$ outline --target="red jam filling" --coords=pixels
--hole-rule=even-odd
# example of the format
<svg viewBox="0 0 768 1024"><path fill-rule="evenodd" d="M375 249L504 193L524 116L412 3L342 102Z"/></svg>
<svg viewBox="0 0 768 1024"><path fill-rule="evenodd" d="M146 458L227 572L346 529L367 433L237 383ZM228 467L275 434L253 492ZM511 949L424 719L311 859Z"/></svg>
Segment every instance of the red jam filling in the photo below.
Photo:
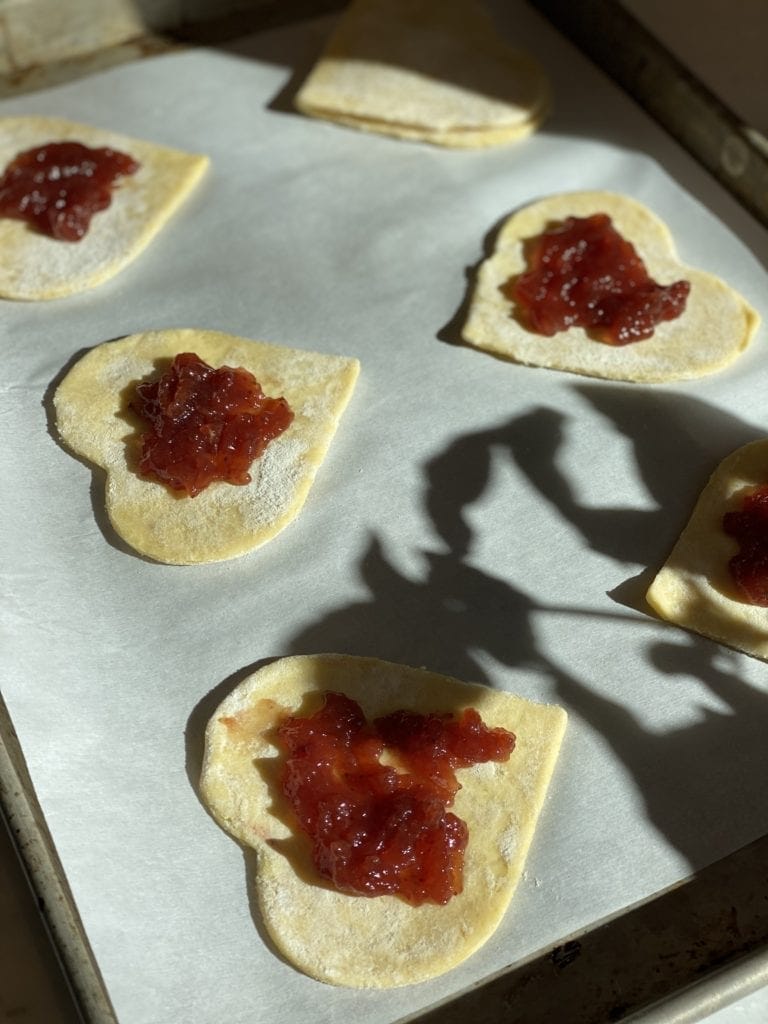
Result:
<svg viewBox="0 0 768 1024"><path fill-rule="evenodd" d="M142 436L139 469L141 474L194 497L215 480L242 485L251 481L249 470L253 461L261 455L269 443L286 429L293 420L293 413L284 398L268 398L253 375L243 368L221 367L215 370L192 352L176 355L169 370L157 379L138 383L130 406L149 426Z"/></svg>
<svg viewBox="0 0 768 1024"><path fill-rule="evenodd" d="M129 156L110 148L90 148L78 142L53 142L22 152L9 164L0 180L0 215L26 221L41 232L59 240L77 242L87 233L93 215L111 205L113 187L119 177L135 173L140 165Z"/></svg>
<svg viewBox="0 0 768 1024"><path fill-rule="evenodd" d="M751 604L768 607L768 484L745 496L740 509L724 514L723 527L726 533L738 541L741 550L729 562L730 573L740 593Z"/></svg>
<svg viewBox="0 0 768 1024"><path fill-rule="evenodd" d="M611 345L621 346L651 337L659 323L679 317L685 308L691 284L683 279L666 286L657 284L649 276L633 245L619 234L606 214L599 213L585 218L569 217L524 244L528 270L501 285L502 293L517 305L523 322L533 332L547 337L574 326L584 328L598 340Z"/></svg>
<svg viewBox="0 0 768 1024"><path fill-rule="evenodd" d="M413 905L431 902L443 905L462 890L464 853L469 833L465 822L448 810L460 785L454 771L476 763L508 760L516 742L513 734L501 728L488 729L475 709L467 709L457 716L399 711L367 723L359 704L340 693L326 693L324 705L309 718L290 717L279 726L278 739L287 754L280 783L302 829L311 839L313 861L320 874L342 892L364 896L397 895Z"/></svg>

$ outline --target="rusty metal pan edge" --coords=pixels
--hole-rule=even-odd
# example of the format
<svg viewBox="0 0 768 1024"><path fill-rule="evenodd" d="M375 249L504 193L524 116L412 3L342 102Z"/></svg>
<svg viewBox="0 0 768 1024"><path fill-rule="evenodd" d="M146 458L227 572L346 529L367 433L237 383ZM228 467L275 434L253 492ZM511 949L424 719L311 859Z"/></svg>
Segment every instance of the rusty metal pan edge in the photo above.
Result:
<svg viewBox="0 0 768 1024"><path fill-rule="evenodd" d="M768 226L768 139L742 121L622 5L614 0L582 0L577 5L565 0L528 0L532 5L630 95L763 224Z"/></svg>
<svg viewBox="0 0 768 1024"><path fill-rule="evenodd" d="M83 927L54 844L36 797L19 743L4 701L0 698L0 806L37 901L40 912L81 1017L90 1024L117 1024L117 1019Z"/></svg>
<svg viewBox="0 0 768 1024"><path fill-rule="evenodd" d="M524 1024L532 1020L557 1020L559 1024L601 1024L624 1021L634 1024L688 1024L754 991L768 981L768 892L765 885L768 844L767 835L691 876L683 882L577 934L564 938L559 944L426 1011L402 1019L398 1024L462 1024L470 1016L476 1024Z"/></svg>
<svg viewBox="0 0 768 1024"><path fill-rule="evenodd" d="M762 949L742 958L733 964L715 971L711 975L685 990L626 1018L627 1024L692 1024L750 995L768 984L768 950Z"/></svg>

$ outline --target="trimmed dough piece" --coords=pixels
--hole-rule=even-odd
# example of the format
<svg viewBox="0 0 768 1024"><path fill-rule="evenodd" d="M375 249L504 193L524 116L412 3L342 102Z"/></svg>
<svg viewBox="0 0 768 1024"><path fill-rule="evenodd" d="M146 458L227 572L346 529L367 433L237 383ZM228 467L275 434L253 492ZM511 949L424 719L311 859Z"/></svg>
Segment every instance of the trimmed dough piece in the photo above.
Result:
<svg viewBox="0 0 768 1024"><path fill-rule="evenodd" d="M740 597L728 570L728 562L739 550L739 543L722 530L722 515L739 508L746 493L768 482L768 440L760 440L737 449L718 466L702 492L687 524L666 562L647 591L647 602L664 619L759 658L768 660L768 608L752 605Z"/></svg>
<svg viewBox="0 0 768 1024"><path fill-rule="evenodd" d="M136 173L118 179L109 208L95 214L86 235L79 242L66 242L44 235L22 221L0 217L0 249L4 255L0 267L0 297L22 300L45 300L63 297L97 286L114 276L141 253L197 185L210 162L206 156L190 154L97 128L60 119L30 116L0 119L0 173L21 152L48 142L77 141L91 147L108 146L126 153L141 164Z"/></svg>
<svg viewBox="0 0 768 1024"><path fill-rule="evenodd" d="M481 265L462 335L464 340L478 348L521 363L608 379L651 383L694 378L718 371L733 361L747 346L761 322L758 313L734 290L714 275L680 264L671 234L664 223L639 202L618 194L596 191L554 195L521 209L506 220L499 233L493 254ZM650 339L617 347L591 339L583 328L574 327L546 338L525 328L514 315L514 304L499 291L504 282L526 270L523 241L540 235L550 223L562 221L569 216L586 217L599 212L609 214L617 231L634 245L650 276L664 286L682 278L692 283L685 310L679 318L659 324Z"/></svg>
<svg viewBox="0 0 768 1024"><path fill-rule="evenodd" d="M66 375L53 397L59 436L70 449L106 470L106 511L115 530L134 550L158 561L175 564L192 564L230 559L257 548L276 535L299 514L360 373L357 359L296 350L208 330L168 329L135 335L92 348ZM162 484L141 478L136 471L141 423L128 409L133 384L166 369L176 354L193 351L211 366L245 367L255 375L268 397L285 397L294 413L292 425L271 443L251 467L252 482L243 486L216 481L194 498L178 496Z"/></svg>
<svg viewBox="0 0 768 1024"><path fill-rule="evenodd" d="M535 704L507 693L426 671L370 658L325 654L280 659L253 673L223 701L208 724L201 782L202 797L218 823L241 843L256 850L258 902L265 926L280 952L303 972L326 983L361 988L388 988L422 981L447 971L471 955L490 937L504 914L520 876L555 765L566 724L566 713L561 707ZM319 694L332 689L359 702L368 719L403 708L425 713L476 708L488 727L502 726L516 733L516 747L507 762L477 765L457 772L461 786L452 809L469 827L463 891L445 905L425 904L416 908L393 896L361 897L340 893L329 887L314 871L304 836L293 832L275 783L279 760L270 732L286 713L310 714L319 704Z"/></svg>
<svg viewBox="0 0 768 1024"><path fill-rule="evenodd" d="M405 139L422 140L449 147L483 147L515 141L533 132L550 108L550 88L547 76L531 58L502 41L486 11L477 0L353 0L339 21L324 51L295 98L295 106L306 114L352 127Z"/></svg>

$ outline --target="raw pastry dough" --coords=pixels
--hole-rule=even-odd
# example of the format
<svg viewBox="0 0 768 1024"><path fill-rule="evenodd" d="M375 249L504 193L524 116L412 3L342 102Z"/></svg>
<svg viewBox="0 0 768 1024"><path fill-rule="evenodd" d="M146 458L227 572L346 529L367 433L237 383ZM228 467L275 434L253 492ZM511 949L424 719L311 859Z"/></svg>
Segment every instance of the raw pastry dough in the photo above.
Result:
<svg viewBox="0 0 768 1024"><path fill-rule="evenodd" d="M242 843L256 850L258 903L269 934L285 957L308 975L328 983L357 987L383 988L415 983L445 972L468 957L490 937L505 912L522 871L565 730L566 712L557 706L535 704L510 694L429 672L368 658L328 654L287 658L268 664L242 682L222 703L208 724L201 784L202 797L220 825ZM278 755L270 731L285 713L312 713L322 691L340 691L359 702L369 719L404 707L423 713L475 707L489 727L503 726L516 734L516 748L507 762L482 764L456 773L461 785L452 810L469 825L469 840L465 856L464 890L443 906L428 904L414 907L392 896L360 897L338 893L315 874L302 836L295 835L287 823L274 782Z"/></svg>
<svg viewBox="0 0 768 1024"><path fill-rule="evenodd" d="M0 297L22 300L45 300L63 297L97 286L115 275L139 255L187 197L204 174L209 162L206 156L191 154L96 128L60 119L28 116L0 119L0 173L21 152L48 142L72 140L93 147L108 146L126 153L140 163L138 171L119 180L113 192L111 205L94 216L84 238L74 243L60 241L38 232L22 221L0 217L0 249L4 253L0 269Z"/></svg>
<svg viewBox="0 0 768 1024"><path fill-rule="evenodd" d="M738 553L739 543L722 530L722 515L739 507L746 492L768 483L768 440L760 440L737 449L718 466L702 492L689 521L667 560L647 592L647 599L652 608L664 619L762 659L768 659L768 608L750 604L741 598L732 581L728 568L729 558Z"/></svg>
<svg viewBox="0 0 768 1024"><path fill-rule="evenodd" d="M296 350L207 330L171 329L139 334L92 348L69 372L56 390L54 401L58 431L70 449L106 470L106 510L117 533L137 551L163 563L185 564L218 561L242 555L271 539L298 515L353 390L360 366L356 359ZM178 352L192 351L212 366L241 366L253 372L267 396L285 397L294 413L294 421L251 466L251 483L242 486L216 482L194 498L179 497L161 484L143 479L135 472L140 424L128 409L132 384L165 368Z"/></svg>
<svg viewBox="0 0 768 1024"><path fill-rule="evenodd" d="M481 147L515 141L533 132L549 108L550 90L547 76L533 59L502 41L483 6L475 0L354 0L342 16L328 44L295 98L295 106L304 113L364 130L453 147Z"/></svg>
<svg viewBox="0 0 768 1024"><path fill-rule="evenodd" d="M759 326L759 315L738 293L714 275L682 265L676 255L673 239L667 227L643 205L625 196L598 191L555 195L523 208L508 218L500 230L493 254L480 267L462 338L479 349L526 364L610 379L651 383L693 378L712 373L728 365L745 349ZM540 235L548 225L571 216L586 217L598 212L609 214L617 231L634 245L652 278L663 285L684 277L692 284L685 311L678 319L659 324L651 338L623 346L614 346L590 339L584 329L575 327L546 338L526 329L515 317L513 303L500 292L502 284L525 270L523 240Z"/></svg>

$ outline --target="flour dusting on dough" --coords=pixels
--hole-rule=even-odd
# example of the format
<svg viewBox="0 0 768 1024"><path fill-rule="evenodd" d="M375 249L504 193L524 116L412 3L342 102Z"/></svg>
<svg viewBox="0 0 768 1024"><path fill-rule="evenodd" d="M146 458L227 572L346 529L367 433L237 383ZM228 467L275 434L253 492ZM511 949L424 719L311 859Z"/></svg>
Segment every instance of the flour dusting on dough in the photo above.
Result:
<svg viewBox="0 0 768 1024"><path fill-rule="evenodd" d="M115 531L137 551L155 560L176 564L193 564L234 558L260 546L280 532L298 515L331 442L360 372L357 359L298 350L205 330L173 329L136 335L92 348L66 375L53 397L60 437L74 452L107 470L106 508ZM291 426L251 465L251 482L241 486L217 481L193 498L179 497L160 484L140 477L131 461L138 431L127 409L129 391L138 382L155 374L181 352L194 352L211 366L241 366L253 373L269 397L284 397L295 414Z"/></svg>
<svg viewBox="0 0 768 1024"><path fill-rule="evenodd" d="M209 164L208 157L188 153L90 126L55 118L29 117L0 118L0 171L8 166L19 153L49 142L77 141L94 148L111 147L132 156L140 165L135 174L119 179L108 208L95 214L85 237L74 243L54 239L15 219L0 217L0 249L4 253L0 268L0 297L22 300L45 300L64 297L98 285L112 277L137 257L163 227L200 181Z"/></svg>

